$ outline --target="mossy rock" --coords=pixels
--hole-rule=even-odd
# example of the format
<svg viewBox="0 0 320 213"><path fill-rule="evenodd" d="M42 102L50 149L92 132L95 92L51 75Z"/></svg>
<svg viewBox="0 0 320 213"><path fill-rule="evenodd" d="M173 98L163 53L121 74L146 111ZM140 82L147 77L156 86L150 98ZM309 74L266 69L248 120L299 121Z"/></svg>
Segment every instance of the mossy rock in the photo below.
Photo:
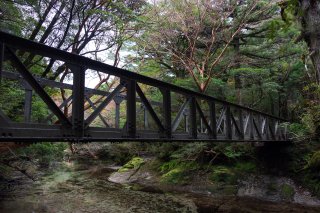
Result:
<svg viewBox="0 0 320 213"><path fill-rule="evenodd" d="M143 163L144 165L144 161L143 158L137 157L135 157L133 158L119 169L118 172L125 172L132 169L136 169L140 167Z"/></svg>
<svg viewBox="0 0 320 213"><path fill-rule="evenodd" d="M295 193L295 191L293 187L287 184L283 184L281 187L281 197L285 199L286 200L292 200Z"/></svg>

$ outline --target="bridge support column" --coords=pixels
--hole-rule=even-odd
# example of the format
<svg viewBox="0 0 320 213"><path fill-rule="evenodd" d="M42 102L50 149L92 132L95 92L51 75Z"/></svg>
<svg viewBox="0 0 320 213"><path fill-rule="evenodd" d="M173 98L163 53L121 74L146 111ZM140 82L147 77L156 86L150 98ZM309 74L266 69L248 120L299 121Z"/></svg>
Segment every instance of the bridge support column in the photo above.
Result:
<svg viewBox="0 0 320 213"><path fill-rule="evenodd" d="M144 128L145 130L149 129L148 114L148 112L145 106L143 105L141 106L143 111L144 117Z"/></svg>
<svg viewBox="0 0 320 213"><path fill-rule="evenodd" d="M115 103L115 128L120 128L120 105L122 101L122 99L117 97L116 97L113 99Z"/></svg>
<svg viewBox="0 0 320 213"><path fill-rule="evenodd" d="M1 109L0 110L0 127L8 127L9 125L10 119L5 115Z"/></svg>
<svg viewBox="0 0 320 213"><path fill-rule="evenodd" d="M249 138L250 140L254 140L254 122L253 113L250 112L249 115Z"/></svg>
<svg viewBox="0 0 320 213"><path fill-rule="evenodd" d="M196 117L196 99L195 97L191 97L190 102L189 118L190 120L190 129L189 133L192 138L195 139L197 138L197 125L196 120L197 122Z"/></svg>
<svg viewBox="0 0 320 213"><path fill-rule="evenodd" d="M127 121L127 137L131 138L135 138L136 136L136 81L132 80L127 80L126 89L127 87L127 111L126 109L127 115L126 113Z"/></svg>
<svg viewBox="0 0 320 213"><path fill-rule="evenodd" d="M244 123L242 109L239 109L239 114L238 112L239 120L239 128L240 132L239 139L242 140L244 139L244 133L245 135L244 130Z"/></svg>
<svg viewBox="0 0 320 213"><path fill-rule="evenodd" d="M76 137L83 137L84 135L84 107L85 79L85 72L86 68L85 67L81 67L74 65L68 65L68 66L71 70L73 74L73 85L72 98L73 96L72 105L72 128Z"/></svg>
<svg viewBox="0 0 320 213"><path fill-rule="evenodd" d="M25 81L21 84L23 85L25 89L25 93L24 108L24 120L26 123L30 123L31 121L32 105L32 94L33 94L31 86Z"/></svg>
<svg viewBox="0 0 320 213"><path fill-rule="evenodd" d="M5 49L4 43L0 43L0 83L1 85L2 73L3 69L4 55L4 47Z"/></svg>
<svg viewBox="0 0 320 213"><path fill-rule="evenodd" d="M171 95L170 90L166 89L162 89L161 92L163 96L163 114L164 120L165 136L170 139L172 136L171 116Z"/></svg>
<svg viewBox="0 0 320 213"><path fill-rule="evenodd" d="M226 132L226 139L230 139L231 141L232 137L232 134L233 130L232 132L231 117L231 110L229 105L226 106L225 122L226 128L225 126Z"/></svg>
<svg viewBox="0 0 320 213"><path fill-rule="evenodd" d="M216 110L215 101L214 103L213 101L209 103L210 117L211 130L212 130L211 134L211 138L214 139L218 138L217 137L217 127L216 114Z"/></svg>

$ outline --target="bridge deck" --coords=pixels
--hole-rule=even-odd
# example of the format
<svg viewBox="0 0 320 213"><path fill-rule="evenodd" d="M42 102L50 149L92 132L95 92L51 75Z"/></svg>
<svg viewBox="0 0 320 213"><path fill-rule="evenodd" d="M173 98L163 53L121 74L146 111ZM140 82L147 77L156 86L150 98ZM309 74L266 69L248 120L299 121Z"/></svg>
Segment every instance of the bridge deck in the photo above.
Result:
<svg viewBox="0 0 320 213"><path fill-rule="evenodd" d="M23 110L23 122L14 121L8 117L5 103L0 109L0 141L137 141L208 141L237 142L254 141L269 142L288 141L286 121L278 117L225 101L135 73L108 65L97 61L14 36L0 31L0 75L3 82L0 87L16 85L24 91ZM25 53L33 54L42 59L53 64L52 68L64 66L69 70L73 84L68 84L34 76L24 64ZM104 75L110 75L117 79L117 83L109 92L99 89L85 88L86 74L98 73ZM35 96L44 102L51 113L45 119L35 120L33 114ZM69 91L70 95L64 100L59 100L54 93L47 92L48 88ZM17 84L6 84L6 82L14 82ZM151 96L148 91L152 92Z"/></svg>

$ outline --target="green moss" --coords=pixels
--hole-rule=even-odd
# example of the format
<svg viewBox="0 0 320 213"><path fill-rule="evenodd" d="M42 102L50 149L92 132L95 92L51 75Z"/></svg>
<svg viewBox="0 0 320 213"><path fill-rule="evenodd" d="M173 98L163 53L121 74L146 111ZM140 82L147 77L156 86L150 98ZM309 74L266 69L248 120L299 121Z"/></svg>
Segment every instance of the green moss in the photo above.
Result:
<svg viewBox="0 0 320 213"><path fill-rule="evenodd" d="M320 151L318 151L314 153L308 162L308 163L307 167L311 169L316 170L320 169Z"/></svg>
<svg viewBox="0 0 320 213"><path fill-rule="evenodd" d="M287 184L283 184L281 187L281 195L284 199L288 200L292 200L295 193L294 188Z"/></svg>
<svg viewBox="0 0 320 213"><path fill-rule="evenodd" d="M144 162L143 158L137 157L135 157L133 158L119 169L118 172L125 172L131 169L136 169L140 167Z"/></svg>
<svg viewBox="0 0 320 213"><path fill-rule="evenodd" d="M304 172L302 178L301 176L302 181L302 185L303 185L308 188L311 192L319 198L320 198L320 181L318 173L310 170L308 170Z"/></svg>
<svg viewBox="0 0 320 213"><path fill-rule="evenodd" d="M163 182L177 184L185 184L188 179L186 175L184 170L180 168L175 168L166 173L162 175L162 177L161 181Z"/></svg>
<svg viewBox="0 0 320 213"><path fill-rule="evenodd" d="M234 169L236 170L236 172L241 174L243 173L247 174L248 173L253 173L255 172L257 168L256 169L256 164L252 162L238 162L238 164L237 162Z"/></svg>
<svg viewBox="0 0 320 213"><path fill-rule="evenodd" d="M161 181L163 182L177 184L184 184L190 179L190 175L191 175L193 170L194 171L200 169L200 165L197 163L192 161L192 162L187 161L185 162L180 161L176 160L171 160L171 161L163 163L159 168L160 172L164 174L161 177Z"/></svg>
<svg viewBox="0 0 320 213"><path fill-rule="evenodd" d="M215 166L217 167L213 167L213 171L211 175L210 176L210 180L212 180L214 182L223 183L234 184L236 183L237 177L236 175L232 169L225 166Z"/></svg>

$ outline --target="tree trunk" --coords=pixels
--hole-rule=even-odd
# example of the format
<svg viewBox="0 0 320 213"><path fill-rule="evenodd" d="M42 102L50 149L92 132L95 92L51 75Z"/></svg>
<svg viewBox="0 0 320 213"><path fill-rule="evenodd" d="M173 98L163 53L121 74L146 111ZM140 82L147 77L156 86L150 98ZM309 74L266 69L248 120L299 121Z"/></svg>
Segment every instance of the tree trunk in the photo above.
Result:
<svg viewBox="0 0 320 213"><path fill-rule="evenodd" d="M302 33L304 37L304 39L308 45L310 53L310 57L314 66L315 71L316 81L319 85L320 83L320 29L320 1L316 0L300 0L301 7L300 7L302 11Z"/></svg>

